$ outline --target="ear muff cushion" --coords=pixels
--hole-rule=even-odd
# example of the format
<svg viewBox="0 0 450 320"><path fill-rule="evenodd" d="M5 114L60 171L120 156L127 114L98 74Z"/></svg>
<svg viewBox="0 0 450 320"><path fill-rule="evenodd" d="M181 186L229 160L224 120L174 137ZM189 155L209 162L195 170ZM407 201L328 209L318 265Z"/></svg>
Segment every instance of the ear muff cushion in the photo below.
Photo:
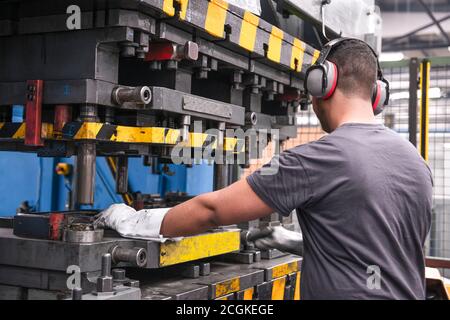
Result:
<svg viewBox="0 0 450 320"><path fill-rule="evenodd" d="M323 94L323 90L322 80L324 75L324 71L322 67L320 66L311 66L309 70L308 71L307 76L305 80L305 87L306 87L309 94L314 97L321 97Z"/></svg>
<svg viewBox="0 0 450 320"><path fill-rule="evenodd" d="M377 80L374 90L373 96L372 99L372 103L373 111L375 115L380 114L383 110L385 106L387 97L386 87L385 83L379 80Z"/></svg>
<svg viewBox="0 0 450 320"><path fill-rule="evenodd" d="M338 77L338 71L337 67L334 63L327 61L324 63L328 64L328 72L327 85L323 98L325 100L330 98L336 90Z"/></svg>
<svg viewBox="0 0 450 320"><path fill-rule="evenodd" d="M337 68L335 64L328 61L325 61L322 66L311 66L307 73L307 76L305 80L305 84L309 94L312 96L325 99L331 97L337 85ZM324 84L323 86L324 69L326 73L326 79L325 90L323 90Z"/></svg>

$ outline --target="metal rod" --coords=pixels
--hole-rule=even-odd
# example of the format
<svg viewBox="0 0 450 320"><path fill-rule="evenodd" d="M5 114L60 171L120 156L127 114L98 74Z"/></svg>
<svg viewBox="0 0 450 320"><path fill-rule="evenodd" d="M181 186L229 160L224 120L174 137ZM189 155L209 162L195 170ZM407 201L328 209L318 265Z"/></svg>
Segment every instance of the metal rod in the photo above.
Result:
<svg viewBox="0 0 450 320"><path fill-rule="evenodd" d="M117 158L116 184L116 192L120 194L124 194L128 192L128 157L124 156L121 156Z"/></svg>
<svg viewBox="0 0 450 320"><path fill-rule="evenodd" d="M76 196L78 205L82 204L87 205L94 203L95 179L96 171L96 147L95 143L89 142L83 142L78 145L77 162L76 170L77 174L76 181Z"/></svg>
<svg viewBox="0 0 450 320"><path fill-rule="evenodd" d="M409 141L415 146L417 146L417 109L418 99L417 95L418 89L418 72L419 62L417 58L411 58L409 66L409 106L408 110L409 114L408 119Z"/></svg>
<svg viewBox="0 0 450 320"><path fill-rule="evenodd" d="M228 179L229 171L228 165L226 165L223 153L223 148L225 127L225 123L221 122L218 129L219 134L217 138L216 159L222 163L214 163L214 190L218 190L223 188L228 185ZM222 156L217 156L217 153L221 153Z"/></svg>
<svg viewBox="0 0 450 320"><path fill-rule="evenodd" d="M101 275L104 276L111 276L111 269L112 261L111 254L109 253L105 253L107 254L102 255L101 268Z"/></svg>
<svg viewBox="0 0 450 320"><path fill-rule="evenodd" d="M426 162L428 159L428 139L429 119L428 115L429 107L429 94L430 72L430 68L431 64L429 60L426 59L422 61L420 68L420 88L421 92L420 107L420 153Z"/></svg>

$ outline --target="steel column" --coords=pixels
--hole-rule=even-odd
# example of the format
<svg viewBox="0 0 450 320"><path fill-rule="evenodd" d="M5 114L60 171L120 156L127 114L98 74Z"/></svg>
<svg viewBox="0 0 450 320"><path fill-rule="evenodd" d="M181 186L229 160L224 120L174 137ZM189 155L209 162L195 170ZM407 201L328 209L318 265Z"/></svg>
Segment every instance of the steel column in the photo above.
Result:
<svg viewBox="0 0 450 320"><path fill-rule="evenodd" d="M411 58L409 66L409 98L408 119L409 141L415 146L417 146L417 105L418 101L417 97L418 85L418 72L419 62L417 58Z"/></svg>

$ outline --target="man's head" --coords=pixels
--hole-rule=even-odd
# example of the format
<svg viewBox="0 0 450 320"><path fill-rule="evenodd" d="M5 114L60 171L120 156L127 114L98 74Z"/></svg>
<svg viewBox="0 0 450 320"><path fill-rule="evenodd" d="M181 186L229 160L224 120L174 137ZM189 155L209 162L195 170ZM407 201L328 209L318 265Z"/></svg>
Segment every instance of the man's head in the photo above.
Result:
<svg viewBox="0 0 450 320"><path fill-rule="evenodd" d="M365 44L360 41L351 39L338 44L328 55L327 60L334 63L338 69L338 77L336 89L332 96L328 99L313 98L313 108L321 123L322 127L326 132L330 132L334 130L339 120L338 118L346 113L352 113L356 116L361 117L365 110L371 117L373 114L371 99L374 85L377 79L377 63L376 58L371 49Z"/></svg>

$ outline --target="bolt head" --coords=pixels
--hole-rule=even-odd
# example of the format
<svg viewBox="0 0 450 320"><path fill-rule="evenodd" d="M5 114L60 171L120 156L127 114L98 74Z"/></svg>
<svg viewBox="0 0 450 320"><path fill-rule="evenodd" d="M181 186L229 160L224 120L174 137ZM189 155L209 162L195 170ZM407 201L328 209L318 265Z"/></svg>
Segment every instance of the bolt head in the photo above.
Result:
<svg viewBox="0 0 450 320"><path fill-rule="evenodd" d="M113 290L113 278L110 276L103 276L97 278L97 292L112 292Z"/></svg>

